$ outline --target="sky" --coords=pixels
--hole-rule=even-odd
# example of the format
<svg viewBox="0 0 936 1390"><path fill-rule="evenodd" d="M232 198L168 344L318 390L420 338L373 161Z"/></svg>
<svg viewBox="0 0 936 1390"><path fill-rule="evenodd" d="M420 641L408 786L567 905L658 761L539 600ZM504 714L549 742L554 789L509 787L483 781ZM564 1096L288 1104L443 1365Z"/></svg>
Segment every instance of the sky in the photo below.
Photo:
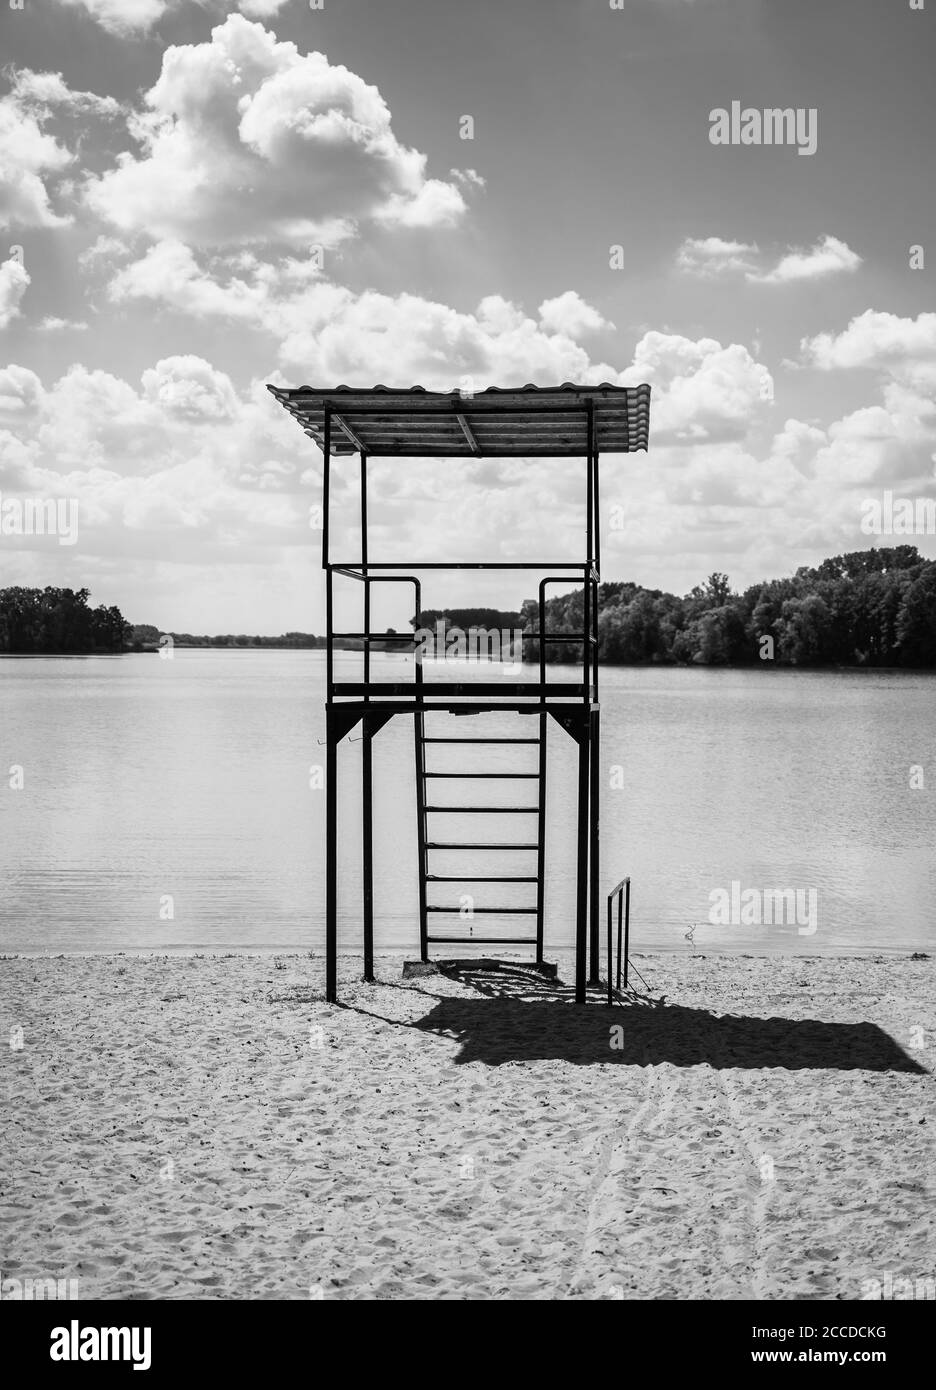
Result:
<svg viewBox="0 0 936 1390"><path fill-rule="evenodd" d="M844 551L909 542L936 558L936 536L866 534L867 499L936 497L935 0L406 0L201 0L0 0L0 585L69 585L165 631L273 633L324 628L320 538L312 524L321 489L321 456L264 385L506 385L649 381L653 390L650 451L602 458L602 576L683 593L718 569L739 589ZM372 461L370 555L372 560L582 558L584 466L571 460ZM712 143L713 110L791 108L814 122L816 144ZM77 536L16 534L3 505L26 497L75 503ZM426 585L425 606L481 602L513 607L529 596L523 577L495 588L461 576ZM354 558L357 462L335 464L335 552ZM399 626L410 614L391 606L374 617Z"/></svg>

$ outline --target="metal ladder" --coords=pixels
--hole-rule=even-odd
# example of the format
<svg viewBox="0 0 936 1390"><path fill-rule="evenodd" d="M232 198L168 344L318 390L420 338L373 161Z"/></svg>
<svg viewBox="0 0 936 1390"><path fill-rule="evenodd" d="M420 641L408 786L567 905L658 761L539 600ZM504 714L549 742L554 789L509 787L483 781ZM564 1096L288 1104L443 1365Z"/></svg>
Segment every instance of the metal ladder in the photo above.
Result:
<svg viewBox="0 0 936 1390"><path fill-rule="evenodd" d="M540 730L536 736L427 736L424 712L415 716L420 936L422 960L429 960L429 946L455 944L494 945L529 945L535 947L537 964L543 964L546 788L546 713L538 710L535 716ZM482 926L466 935L436 935L431 920L458 913L461 925L465 915L460 906L429 901L432 885L502 884L506 883L535 885L535 903L522 905L472 904L468 916L472 921L478 916L534 919L535 935L484 935ZM495 769L447 771L428 766L434 745L480 748L525 746L536 749L536 763L520 771ZM481 841L449 838L443 829L448 818L467 815L507 817L523 827L532 822L536 831L519 839ZM492 863L490 872L436 872L432 863L436 854L470 855L472 851L488 856L511 851L535 856L535 867L520 873L500 873ZM502 783L509 787L535 783L536 799L533 803L476 805L469 799L472 788L484 780ZM461 799L441 804L433 793L444 782L463 784Z"/></svg>

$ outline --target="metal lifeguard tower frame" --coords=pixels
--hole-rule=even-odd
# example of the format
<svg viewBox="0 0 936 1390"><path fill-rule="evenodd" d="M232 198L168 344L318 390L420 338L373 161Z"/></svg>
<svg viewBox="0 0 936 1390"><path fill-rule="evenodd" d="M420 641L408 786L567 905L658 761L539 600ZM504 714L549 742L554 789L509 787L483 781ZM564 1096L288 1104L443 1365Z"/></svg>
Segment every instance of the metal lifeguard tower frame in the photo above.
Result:
<svg viewBox="0 0 936 1390"><path fill-rule="evenodd" d="M575 1000L585 1003L587 983L599 984L599 811L598 588L600 580L599 453L629 453L648 448L650 386L564 386L491 389L473 393L384 388L267 388L295 418L324 454L322 562L326 577L326 998L337 1001L337 777L339 744L358 722L362 723L363 887L364 979L373 980L374 927L372 738L396 715L413 715L419 872L420 959L427 961L431 944L534 945L539 965L544 952L547 728L554 719L578 744ZM368 557L367 462L374 457L521 458L577 456L586 460L585 558L578 563L518 562L385 563ZM523 632L523 640L539 642L538 679L518 681L426 681L418 657L412 682L372 680L371 643L413 645L413 634L395 638L371 631L371 585L398 582L414 585L417 617L422 611L421 571L541 571L537 629ZM459 910L428 902L432 884L472 882L536 884L536 906L476 908L481 913L535 917L536 936L434 936L429 929L429 915ZM329 549L330 485L333 458L360 455L360 559L333 561ZM438 772L426 767L427 745L537 745L536 772ZM520 806L434 805L428 785L436 777L537 780L537 803ZM438 711L459 714L518 712L538 717L538 736L483 738L426 737L426 716ZM452 813L536 817L536 839L483 843L438 839L429 822ZM431 855L470 850L489 856L509 849L536 854L536 873L430 873ZM582 631L545 636L546 585L573 581L580 574L584 586ZM337 575L361 583L363 618L360 632L334 632L334 583ZM574 643L582 647L581 678L578 682L546 680L546 642ZM363 682L334 681L334 640L359 639L363 649Z"/></svg>

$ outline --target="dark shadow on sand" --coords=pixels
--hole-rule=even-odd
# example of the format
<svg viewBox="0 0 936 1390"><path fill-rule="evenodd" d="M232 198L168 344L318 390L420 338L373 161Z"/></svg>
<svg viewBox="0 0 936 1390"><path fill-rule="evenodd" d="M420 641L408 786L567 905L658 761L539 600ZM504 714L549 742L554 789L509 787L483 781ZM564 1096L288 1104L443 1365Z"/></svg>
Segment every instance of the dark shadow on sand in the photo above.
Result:
<svg viewBox="0 0 936 1390"><path fill-rule="evenodd" d="M435 996L436 1002L425 1016L409 1026L455 1037L461 1043L457 1063L479 1061L491 1066L542 1059L560 1059L576 1064L614 1063L652 1065L667 1062L676 1066L710 1065L716 1068L828 1069L928 1073L884 1031L872 1023L841 1023L734 1015L716 1016L706 1010L665 1003L648 995L628 995L621 1006L607 1009L593 990L589 1006L575 1007L571 987L504 962L473 961L441 964L439 972L472 988L481 997L468 999Z"/></svg>

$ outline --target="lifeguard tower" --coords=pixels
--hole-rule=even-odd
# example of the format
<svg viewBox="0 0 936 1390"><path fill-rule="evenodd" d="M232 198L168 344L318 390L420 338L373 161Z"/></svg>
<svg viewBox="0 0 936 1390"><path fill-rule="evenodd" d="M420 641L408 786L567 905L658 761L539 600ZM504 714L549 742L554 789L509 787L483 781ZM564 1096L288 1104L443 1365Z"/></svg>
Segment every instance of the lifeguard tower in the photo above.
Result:
<svg viewBox="0 0 936 1390"><path fill-rule="evenodd" d="M396 715L413 718L418 862L419 942L421 960L430 960L430 948L458 944L532 947L539 966L544 960L548 732L553 722L577 743L576 836L575 999L584 1004L588 983L599 984L599 793L598 590L600 579L599 454L632 452L648 448L650 387L565 386L489 389L473 393L384 388L268 388L321 449L324 459L322 561L326 579L326 997L337 1001L337 805L339 745L358 723L362 725L363 939L365 979L374 979L373 738ZM385 457L446 459L577 457L584 460L584 557L578 562L386 562L370 558L368 544L368 460ZM375 679L371 653L395 641L413 650L413 634L395 638L371 630L372 585L412 584L417 616L423 612L420 574L442 570L538 572L538 622L521 636L539 649L528 680L427 680L418 654L411 681ZM360 558L332 560L329 543L330 489L333 459L360 455ZM430 898L465 884L535 884L533 902L473 906L472 912L491 920L491 935L437 935L434 924L453 914L465 929L458 909ZM574 585L583 583L582 630L546 635L546 589L551 584ZM497 736L436 732L438 715L529 715ZM358 632L334 631L335 583L338 578L360 583L362 622ZM506 839L452 839L444 824L473 815L523 829ZM470 789L481 779L513 787L535 782L534 802L476 805ZM547 643L567 643L582 653L578 680L547 679ZM363 653L363 681L335 681L335 639L360 641ZM536 758L522 770L464 770L469 757L484 750L496 759L505 757L510 746ZM458 771L440 771L432 762L441 745L462 745ZM458 800L439 801L438 778L466 786ZM499 856L528 858L522 872L499 871ZM511 935L517 919L535 922L535 934ZM513 732L531 725L537 734Z"/></svg>

